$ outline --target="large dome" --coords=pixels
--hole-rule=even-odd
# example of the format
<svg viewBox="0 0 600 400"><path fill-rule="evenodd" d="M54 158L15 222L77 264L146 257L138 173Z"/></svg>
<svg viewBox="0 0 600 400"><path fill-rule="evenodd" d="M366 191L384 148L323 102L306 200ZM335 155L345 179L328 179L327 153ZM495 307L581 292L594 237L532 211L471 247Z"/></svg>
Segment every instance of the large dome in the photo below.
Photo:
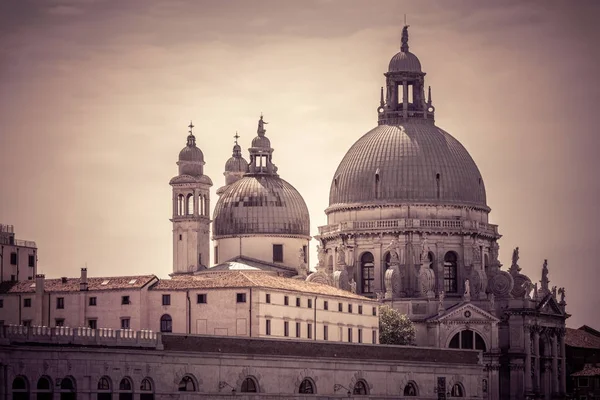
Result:
<svg viewBox="0 0 600 400"><path fill-rule="evenodd" d="M262 176L246 176L229 186L219 199L215 207L213 228L215 237L246 234L276 234L309 236L309 215L307 207L302 197L296 189L278 176L270 175Z"/></svg>
<svg viewBox="0 0 600 400"><path fill-rule="evenodd" d="M390 61L388 68L388 72L421 72L421 64L417 56L409 52L405 52L401 51L394 55Z"/></svg>
<svg viewBox="0 0 600 400"><path fill-rule="evenodd" d="M349 150L339 165L331 185L329 210L336 209L336 206L415 203L450 204L473 206L487 209L485 187L480 173L474 161L461 143L446 132L434 125L432 121L410 120L399 125L380 125L362 136Z"/></svg>

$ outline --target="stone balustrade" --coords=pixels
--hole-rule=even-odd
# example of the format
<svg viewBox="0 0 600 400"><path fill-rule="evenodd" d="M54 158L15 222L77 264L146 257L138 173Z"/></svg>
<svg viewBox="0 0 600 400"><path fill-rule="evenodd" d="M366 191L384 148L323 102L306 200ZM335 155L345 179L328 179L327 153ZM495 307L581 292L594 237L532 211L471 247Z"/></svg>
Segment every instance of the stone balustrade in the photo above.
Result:
<svg viewBox="0 0 600 400"><path fill-rule="evenodd" d="M494 236L498 235L498 226L477 221L467 220L445 219L417 219L407 218L405 219L394 219L372 220L351 221L328 225L319 227L319 234L324 235L333 233L337 233L366 230L379 230L383 231L390 230L403 230L450 231L476 233L484 234Z"/></svg>
<svg viewBox="0 0 600 400"><path fill-rule="evenodd" d="M91 346L97 345L106 346L121 346L147 348L162 349L162 341L161 334L153 331L145 330L136 331L128 329L117 330L106 328L93 329L86 327L80 327L74 328L61 326L57 327L35 326L9 325L0 326L0 344L46 343L63 344L69 344Z"/></svg>

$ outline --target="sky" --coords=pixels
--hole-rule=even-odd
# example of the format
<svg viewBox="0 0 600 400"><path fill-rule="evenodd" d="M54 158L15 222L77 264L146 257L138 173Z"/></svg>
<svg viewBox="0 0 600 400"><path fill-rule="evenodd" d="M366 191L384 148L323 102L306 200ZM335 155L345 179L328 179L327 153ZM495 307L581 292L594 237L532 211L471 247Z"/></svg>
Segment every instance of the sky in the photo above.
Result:
<svg viewBox="0 0 600 400"><path fill-rule="evenodd" d="M491 222L500 225L500 261L508 268L513 248L519 245L522 271L538 282L544 259L548 259L550 286L565 286L569 326L590 325L600 329L600 267L597 254L600 243L598 132L595 107L600 103L599 67L600 3L592 1L400 1L308 0L304 1L6 0L0 2L0 223L14 224L17 238L36 241L39 249L39 271L49 277L78 276L80 268L87 265L90 276L153 273L164 278L172 271L171 188L167 182L177 174L176 157L185 144L189 121L193 120L197 142L206 157L205 173L213 179L212 205L216 204L216 189L224 184L223 167L231 154L235 132L239 132L242 149L248 149L260 114L264 114L279 174L302 194L310 210L312 235L325 225L330 183L339 162L353 143L376 125L379 92L389 60L399 49L404 13L409 23L410 50L420 58L436 111L436 124L459 140L477 163L485 182Z"/></svg>

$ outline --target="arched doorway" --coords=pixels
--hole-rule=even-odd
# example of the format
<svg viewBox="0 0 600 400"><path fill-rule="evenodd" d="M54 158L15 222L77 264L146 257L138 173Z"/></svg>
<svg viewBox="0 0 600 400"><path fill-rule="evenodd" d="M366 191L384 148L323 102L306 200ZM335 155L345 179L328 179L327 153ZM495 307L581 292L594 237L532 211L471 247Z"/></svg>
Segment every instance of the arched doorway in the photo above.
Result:
<svg viewBox="0 0 600 400"><path fill-rule="evenodd" d="M374 294L374 276L375 278L374 269L374 257L372 253L366 251L361 257L361 288L363 294Z"/></svg>

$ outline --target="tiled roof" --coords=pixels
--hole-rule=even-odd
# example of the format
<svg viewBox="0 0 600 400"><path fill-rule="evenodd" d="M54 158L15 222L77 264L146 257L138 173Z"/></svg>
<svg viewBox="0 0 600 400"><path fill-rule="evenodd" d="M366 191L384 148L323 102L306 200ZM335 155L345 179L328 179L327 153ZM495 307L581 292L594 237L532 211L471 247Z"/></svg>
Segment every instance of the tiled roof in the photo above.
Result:
<svg viewBox="0 0 600 400"><path fill-rule="evenodd" d="M600 376L600 367L588 364L586 364L583 370L571 374L571 376L575 377L580 376L585 377L596 376Z"/></svg>
<svg viewBox="0 0 600 400"><path fill-rule="evenodd" d="M99 277L88 277L88 291L126 289L140 289L149 283L153 280L158 279L155 275L144 275L140 276ZM64 279L60 278L58 279L45 279L44 286L45 292L71 292L80 291L81 278L68 278ZM22 293L35 292L35 280L11 282L3 282L0 286L0 293Z"/></svg>
<svg viewBox="0 0 600 400"><path fill-rule="evenodd" d="M290 274L296 274L296 269L287 266L270 263L260 260L243 256L238 256L202 271L199 274L218 271L243 270L252 270L275 271L281 271Z"/></svg>
<svg viewBox="0 0 600 400"><path fill-rule="evenodd" d="M308 357L313 359L316 357L343 360L368 359L392 361L396 363L400 361L409 362L419 362L479 365L479 352L474 350L444 349L403 346L357 344L350 344L296 340L222 337L205 335L188 335L162 334L162 340L165 351L183 351L187 353L210 353L255 355Z"/></svg>
<svg viewBox="0 0 600 400"><path fill-rule="evenodd" d="M346 291L330 286L306 281L299 279L287 278L276 276L272 274L258 271L225 271L218 273L212 273L200 274L190 277L161 280L152 287L151 290L198 289L239 288L247 288L252 287L284 290L321 295L325 295L348 298L365 301L375 301L371 299Z"/></svg>
<svg viewBox="0 0 600 400"><path fill-rule="evenodd" d="M592 334L582 329L578 329L566 328L565 344L568 346L580 348L587 348L600 349L600 337Z"/></svg>

